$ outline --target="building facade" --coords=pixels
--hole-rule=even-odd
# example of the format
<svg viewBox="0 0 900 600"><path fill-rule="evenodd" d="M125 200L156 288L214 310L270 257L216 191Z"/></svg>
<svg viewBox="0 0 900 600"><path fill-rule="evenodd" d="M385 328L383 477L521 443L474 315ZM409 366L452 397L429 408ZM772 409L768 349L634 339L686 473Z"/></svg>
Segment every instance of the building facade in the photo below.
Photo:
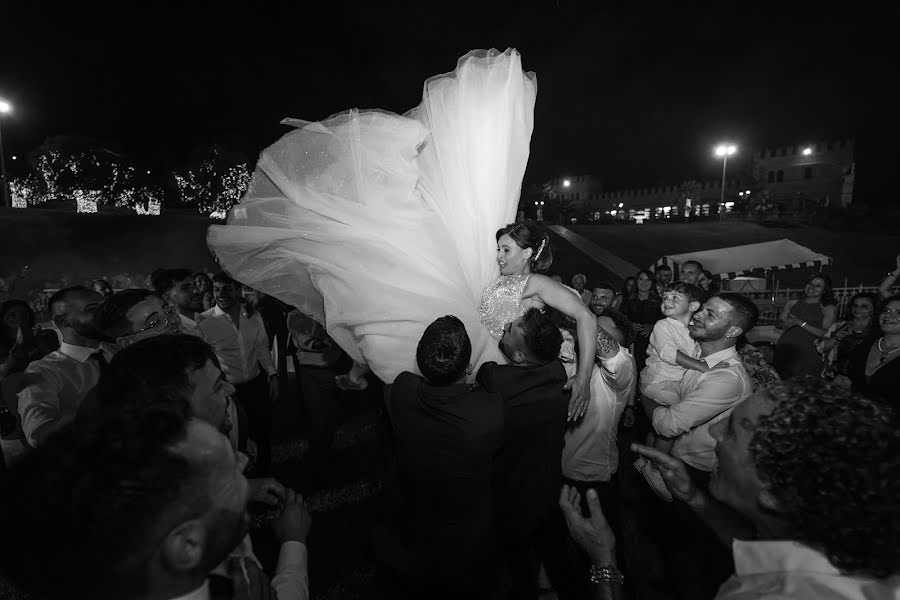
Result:
<svg viewBox="0 0 900 600"><path fill-rule="evenodd" d="M838 207L846 208L852 203L854 182L854 139L839 140L768 148L753 152L753 172L759 186L767 190L770 201L780 204L791 203L812 203L819 206Z"/></svg>

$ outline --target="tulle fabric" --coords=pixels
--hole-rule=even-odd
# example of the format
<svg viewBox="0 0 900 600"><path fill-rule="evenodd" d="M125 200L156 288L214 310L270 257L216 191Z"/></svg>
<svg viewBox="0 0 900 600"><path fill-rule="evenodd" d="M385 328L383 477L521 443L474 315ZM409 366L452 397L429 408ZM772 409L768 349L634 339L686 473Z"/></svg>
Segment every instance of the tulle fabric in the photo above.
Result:
<svg viewBox="0 0 900 600"><path fill-rule="evenodd" d="M331 337L357 362L366 362L381 380L389 383L402 371L415 369L415 348L427 324L449 313L462 319L473 343L473 361L482 362L490 337L480 326L478 311L482 289L497 276L495 231L514 218L529 151L536 87L534 75L522 73L520 56L512 49L503 53L475 51L460 59L455 72L431 78L425 84L422 103L404 116L378 111L350 111L317 123L285 120L298 128L262 152L246 196L230 213L227 226L210 226L207 239L221 266L237 280L291 304L323 324Z"/></svg>

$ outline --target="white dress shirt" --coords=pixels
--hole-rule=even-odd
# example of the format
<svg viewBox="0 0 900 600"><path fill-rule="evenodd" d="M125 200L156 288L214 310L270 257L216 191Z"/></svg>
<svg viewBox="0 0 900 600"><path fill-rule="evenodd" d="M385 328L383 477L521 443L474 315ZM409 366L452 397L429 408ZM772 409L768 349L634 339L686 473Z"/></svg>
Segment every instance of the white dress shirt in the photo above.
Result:
<svg viewBox="0 0 900 600"><path fill-rule="evenodd" d="M183 334L192 335L204 339L204 335L201 329L200 329L198 321L196 319L200 317L196 314L195 314L193 319L179 313L179 315Z"/></svg>
<svg viewBox="0 0 900 600"><path fill-rule="evenodd" d="M672 454L695 468L706 471L712 471L715 465L714 447L715 443L708 430L711 425L726 417L733 408L752 394L752 383L735 348L731 347L702 358L710 368L706 373L690 369L684 374L679 387L681 401L673 406L658 406L653 413L652 424L658 434L667 437L680 436L673 446ZM727 367L712 368L720 362L727 362Z"/></svg>
<svg viewBox="0 0 900 600"><path fill-rule="evenodd" d="M59 349L32 363L25 370L27 385L17 394L18 410L21 417L23 431L29 444L34 447L43 440L34 435L47 425L53 423L54 428L74 419L79 406L84 398L96 385L100 374L98 361L89 357L101 351L107 361L111 360L114 346L102 344L100 348L91 348L73 345L63 342Z"/></svg>
<svg viewBox="0 0 900 600"><path fill-rule="evenodd" d="M213 348L218 358L223 372L228 382L234 384L247 383L259 374L260 363L268 375L275 375L277 371L269 346L269 341L260 313L255 313L249 318L241 310L239 328L235 327L231 317L217 306L202 313L199 327L205 339Z"/></svg>
<svg viewBox="0 0 900 600"><path fill-rule="evenodd" d="M562 457L562 475L573 480L587 482L608 481L618 468L617 429L620 417L634 392L636 366L631 353L621 346L614 357L600 360L600 364L593 367L590 383L590 400L584 417L575 424L574 428L567 429Z"/></svg>
<svg viewBox="0 0 900 600"><path fill-rule="evenodd" d="M270 583L279 600L307 600L309 596L308 588L307 549L304 543L295 541L287 541L282 544L275 574ZM247 535L228 557L253 560L262 570L262 566L254 553L249 535ZM214 569L213 573L221 576L228 577L228 559Z"/></svg>
<svg viewBox="0 0 900 600"><path fill-rule="evenodd" d="M900 579L896 576L882 580L866 577L843 575L823 554L797 542L789 541L745 541L735 540L732 545L736 572L719 590L715 600L787 599L798 600L868 600L900 598Z"/></svg>

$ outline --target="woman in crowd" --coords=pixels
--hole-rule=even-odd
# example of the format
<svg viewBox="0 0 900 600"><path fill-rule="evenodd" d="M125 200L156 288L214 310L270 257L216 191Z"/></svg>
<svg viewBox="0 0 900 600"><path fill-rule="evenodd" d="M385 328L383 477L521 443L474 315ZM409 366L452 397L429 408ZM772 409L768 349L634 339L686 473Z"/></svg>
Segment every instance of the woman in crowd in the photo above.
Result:
<svg viewBox="0 0 900 600"><path fill-rule="evenodd" d="M776 369L784 380L806 375L819 376L822 370L822 362L813 342L824 335L836 320L836 304L830 280L826 275L818 274L809 278L805 284L802 298L788 300L781 312L775 326L786 331L781 336L776 346L775 363Z"/></svg>
<svg viewBox="0 0 900 600"><path fill-rule="evenodd" d="M717 286L714 282L712 274L709 270L703 269L698 277L698 285L707 295L707 297L714 295L719 291Z"/></svg>
<svg viewBox="0 0 900 600"><path fill-rule="evenodd" d="M860 343L872 336L875 328L877 298L874 293L862 292L853 296L850 303L850 319L839 321L832 325L821 338L815 341L815 346L824 363L822 378L833 379L837 374L846 375L850 355Z"/></svg>
<svg viewBox="0 0 900 600"><path fill-rule="evenodd" d="M848 376L854 390L869 396L878 398L891 404L895 410L899 407L898 394L900 387L900 294L886 299L878 317L878 325L880 330L863 342L857 345L850 355L848 362Z"/></svg>
<svg viewBox="0 0 900 600"><path fill-rule="evenodd" d="M631 322L635 333L634 346L634 355L639 373L645 365L650 336L656 322L663 318L660 306L662 301L656 288L654 275L648 270L640 270L635 277L635 289L633 293L622 300L619 309Z"/></svg>
<svg viewBox="0 0 900 600"><path fill-rule="evenodd" d="M627 277L624 282L622 290L616 296L613 302L613 308L617 310L621 310L621 305L624 299L632 297L636 292L636 281L635 277Z"/></svg>

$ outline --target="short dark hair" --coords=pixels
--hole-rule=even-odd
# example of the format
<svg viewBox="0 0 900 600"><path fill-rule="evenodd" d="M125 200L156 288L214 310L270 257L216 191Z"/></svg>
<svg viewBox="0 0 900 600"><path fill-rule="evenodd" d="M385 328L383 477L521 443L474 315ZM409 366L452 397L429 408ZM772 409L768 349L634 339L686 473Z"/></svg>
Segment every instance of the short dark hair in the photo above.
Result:
<svg viewBox="0 0 900 600"><path fill-rule="evenodd" d="M553 263L553 254L549 235L536 223L530 220L526 220L507 225L497 231L495 237L497 241L504 235L509 235L521 249L531 248L534 253L531 260L531 272L536 273L545 273Z"/></svg>
<svg viewBox="0 0 900 600"><path fill-rule="evenodd" d="M239 289L240 289L241 285L240 283L225 272L221 271L213 275L212 279L212 283L217 283L225 285L229 284Z"/></svg>
<svg viewBox="0 0 900 600"><path fill-rule="evenodd" d="M656 272L665 271L672 271L672 269L669 265L661 264L663 265L659 265L655 266L654 270L655 274Z"/></svg>
<svg viewBox="0 0 900 600"><path fill-rule="evenodd" d="M843 572L885 577L897 573L900 568L900 548L895 537L900 520L900 443L895 420L886 406L823 379L808 377L767 384L767 394L775 402L774 411L760 419L755 429L749 448L760 479L777 501L786 521L793 527L795 540L825 553L832 564Z"/></svg>
<svg viewBox="0 0 900 600"><path fill-rule="evenodd" d="M591 286L591 290L597 289L601 289L608 290L615 292L617 291L612 284L607 281L602 281L599 283Z"/></svg>
<svg viewBox="0 0 900 600"><path fill-rule="evenodd" d="M696 260L691 259L691 260L684 261L681 266L682 269L689 264L693 264L697 266L697 268L698 272L702 272L704 270L703 267L702 263Z"/></svg>
<svg viewBox="0 0 900 600"><path fill-rule="evenodd" d="M731 292L722 292L714 295L727 303L732 307L734 314L734 320L732 324L736 325L742 329L743 333L746 333L754 327L759 317L759 310L755 303L744 295Z"/></svg>
<svg viewBox="0 0 900 600"><path fill-rule="evenodd" d="M706 293L699 286L680 281L678 282L672 282L666 286L665 291L670 291L679 293L687 297L690 302L698 302L702 303L706 297Z"/></svg>
<svg viewBox="0 0 900 600"><path fill-rule="evenodd" d="M558 358L563 340L562 334L553 319L536 308L531 308L524 313L522 326L524 341L529 351L544 364Z"/></svg>
<svg viewBox="0 0 900 600"><path fill-rule="evenodd" d="M115 293L103 302L97 311L96 318L97 325L102 332L111 339L115 339L131 332L131 325L126 316L128 311L137 304L150 296L157 296L154 292L146 289L132 288Z"/></svg>
<svg viewBox="0 0 900 600"><path fill-rule="evenodd" d="M438 386L448 385L457 381L462 377L468 366L472 351L471 342L464 325L457 317L450 315L437 319L426 328L417 346L416 355L417 364L424 377L432 384Z"/></svg>
<svg viewBox="0 0 900 600"><path fill-rule="evenodd" d="M189 269L177 268L175 269L161 269L155 272L151 279L153 288L157 295L161 296L170 291L177 283L186 279L193 279L193 273Z"/></svg>
<svg viewBox="0 0 900 600"><path fill-rule="evenodd" d="M0 570L10 582L25 591L47 598L83 596L101 599L139 597L147 591L147 562L155 549L148 546L158 537L157 528L164 519L189 518L199 510L208 510L209 497L198 489L206 479L188 459L172 449L187 438L187 416L171 410L154 410L138 416L124 414L73 423L48 438L44 445L25 455L7 473L0 494ZM96 565L103 565L103 579L98 583Z"/></svg>
<svg viewBox="0 0 900 600"><path fill-rule="evenodd" d="M189 377L189 372L202 369L208 361L218 366L218 360L211 346L200 338L185 334L157 336L142 340L117 352L97 384L97 400L101 411L126 411L139 412L154 404L166 404L181 408L188 401L193 391Z"/></svg>
<svg viewBox="0 0 900 600"><path fill-rule="evenodd" d="M60 306L66 303L70 295L77 292L92 291L84 286L79 285L61 289L51 295L48 301L48 311L51 318L60 314Z"/></svg>

